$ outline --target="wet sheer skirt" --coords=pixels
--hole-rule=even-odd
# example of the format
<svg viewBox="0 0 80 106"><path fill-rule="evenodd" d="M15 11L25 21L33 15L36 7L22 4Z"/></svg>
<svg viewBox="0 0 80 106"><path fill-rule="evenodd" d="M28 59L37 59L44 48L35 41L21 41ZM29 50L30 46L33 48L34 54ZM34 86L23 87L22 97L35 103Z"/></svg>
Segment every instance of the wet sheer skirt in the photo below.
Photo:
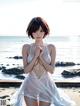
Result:
<svg viewBox="0 0 80 106"><path fill-rule="evenodd" d="M26 96L30 98L35 100L39 99L39 101L42 101L47 102L52 104L49 106L73 106L75 105L74 101L73 101L59 88L57 88L53 80L52 81L52 77L51 74L50 74L46 72L42 75L40 79L39 80L33 71L30 75L29 73L28 75L22 83L21 87L20 87L16 93L11 97L11 101L10 102L11 106L27 106L25 105L24 96Z"/></svg>

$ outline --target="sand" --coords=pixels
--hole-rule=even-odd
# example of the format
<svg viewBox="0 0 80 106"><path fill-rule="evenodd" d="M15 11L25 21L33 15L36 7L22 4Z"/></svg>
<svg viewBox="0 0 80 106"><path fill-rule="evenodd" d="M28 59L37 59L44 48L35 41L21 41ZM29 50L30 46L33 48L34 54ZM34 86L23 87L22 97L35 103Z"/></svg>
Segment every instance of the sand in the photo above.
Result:
<svg viewBox="0 0 80 106"><path fill-rule="evenodd" d="M72 100L76 102L76 106L80 106L80 88L62 88L64 91ZM7 100L6 104L9 104L10 96L11 95L15 93L18 88L11 87L7 88L1 88L0 86L0 97L6 98Z"/></svg>
<svg viewBox="0 0 80 106"><path fill-rule="evenodd" d="M76 106L80 106L80 88L70 88L72 89L68 88L65 88L64 91L67 95L69 95L71 99L75 101L76 105Z"/></svg>

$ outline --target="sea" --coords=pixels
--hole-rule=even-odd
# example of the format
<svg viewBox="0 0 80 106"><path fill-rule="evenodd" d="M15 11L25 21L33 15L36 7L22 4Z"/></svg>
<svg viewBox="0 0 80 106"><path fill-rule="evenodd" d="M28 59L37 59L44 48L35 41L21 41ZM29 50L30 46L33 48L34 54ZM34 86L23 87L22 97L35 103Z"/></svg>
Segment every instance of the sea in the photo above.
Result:
<svg viewBox="0 0 80 106"><path fill-rule="evenodd" d="M29 44L33 42L34 42L34 40L30 38L29 38L26 36L1 36L0 34L0 66L2 65L7 67L8 68L12 68L17 66L22 67L23 67L23 63L22 59L18 59L8 58L11 57L18 56L22 56L22 46L25 44ZM44 40L44 42L50 44L48 43L55 45L56 49L56 62L73 62L77 64L79 63L80 65L80 35L77 35L73 36L47 36ZM65 81L68 80L80 81L80 77L68 78L63 78L63 76L61 74L62 71L64 70L78 68L80 67L79 65L74 65L76 66L60 67L55 67L55 70L53 75L52 75L54 80L62 81L65 80ZM0 80L5 79L12 80L16 79L14 75L10 76L2 73L1 69L0 72ZM18 78L17 80L19 80Z"/></svg>

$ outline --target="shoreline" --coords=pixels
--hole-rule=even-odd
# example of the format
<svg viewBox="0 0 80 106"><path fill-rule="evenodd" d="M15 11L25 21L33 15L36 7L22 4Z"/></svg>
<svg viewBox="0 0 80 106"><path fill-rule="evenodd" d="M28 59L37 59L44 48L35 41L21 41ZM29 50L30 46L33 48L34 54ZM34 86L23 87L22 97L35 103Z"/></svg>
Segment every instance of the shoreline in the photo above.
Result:
<svg viewBox="0 0 80 106"><path fill-rule="evenodd" d="M0 80L0 87L19 87L24 80ZM57 86L58 87L66 88L64 87L68 88L69 86L71 88L72 87L76 87L76 88L80 87L80 82L78 81L79 82L69 81L64 81L66 82L62 81L55 81L55 83Z"/></svg>

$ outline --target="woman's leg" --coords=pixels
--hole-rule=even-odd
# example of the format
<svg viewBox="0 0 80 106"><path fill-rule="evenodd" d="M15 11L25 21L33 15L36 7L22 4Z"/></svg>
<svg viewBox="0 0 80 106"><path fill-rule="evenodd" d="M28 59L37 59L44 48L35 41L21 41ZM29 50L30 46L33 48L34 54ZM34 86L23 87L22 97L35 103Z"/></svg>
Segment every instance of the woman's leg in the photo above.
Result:
<svg viewBox="0 0 80 106"><path fill-rule="evenodd" d="M33 99L26 96L24 96L24 101L25 99L26 106L38 106L38 101Z"/></svg>
<svg viewBox="0 0 80 106"><path fill-rule="evenodd" d="M51 103L40 101L39 104L39 106L50 106L51 104Z"/></svg>

